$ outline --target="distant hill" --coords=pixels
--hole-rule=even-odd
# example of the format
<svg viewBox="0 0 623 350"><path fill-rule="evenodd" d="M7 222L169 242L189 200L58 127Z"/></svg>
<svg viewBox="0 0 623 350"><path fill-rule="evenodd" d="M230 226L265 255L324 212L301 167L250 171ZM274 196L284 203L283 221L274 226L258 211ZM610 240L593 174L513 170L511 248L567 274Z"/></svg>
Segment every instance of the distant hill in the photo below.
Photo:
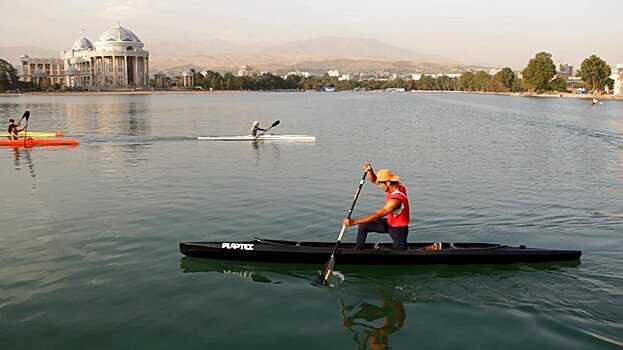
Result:
<svg viewBox="0 0 623 350"><path fill-rule="evenodd" d="M342 37L323 36L314 39L293 41L279 45L268 47L260 51L262 54L279 57L287 57L296 59L313 60L324 60L332 58L352 59L359 60L394 61L426 62L449 63L454 63L447 57L426 54L418 52L414 50L402 48L390 45L380 40L372 38Z"/></svg>
<svg viewBox="0 0 623 350"><path fill-rule="evenodd" d="M12 47L0 47L0 58L4 59L15 66L20 64L20 57L25 54L31 57L36 58L59 58L60 53L61 49L57 50L53 50L45 48L34 46L14 46Z"/></svg>
<svg viewBox="0 0 623 350"><path fill-rule="evenodd" d="M144 38L145 48L150 51L150 73L154 74L161 71L171 75L180 75L182 71L192 68L198 71L207 70L222 72L230 71L236 73L242 65L249 65L260 71L268 71L281 74L298 70L321 74L332 69L336 69L343 73L391 71L401 73L419 72L420 73L459 72L489 68L461 65L445 57L428 54L409 49L397 47L372 38L341 37L327 36L307 40L300 40L277 44L269 42L251 44L243 46L223 40L209 39L204 41L164 40L157 38ZM24 54L38 58L57 58L63 48L56 50L32 46L0 47L0 57L15 65L19 65L19 57Z"/></svg>
<svg viewBox="0 0 623 350"><path fill-rule="evenodd" d="M165 50L160 48L152 50L153 55L150 59L151 68L163 71L174 71L173 67L182 67L194 65L215 71L230 71L235 72L243 65L250 65L260 70L280 73L300 69L314 72L322 70L336 69L347 72L380 70L385 66L388 70L403 66L412 71L425 65L408 65L412 63L434 62L427 65L432 68L435 64L459 66L446 57L421 53L413 50L396 47L372 38L336 37L326 36L307 40L300 40L277 44L266 43L246 46L238 46L222 40L210 40L200 43L179 42L173 44Z"/></svg>
<svg viewBox="0 0 623 350"><path fill-rule="evenodd" d="M323 74L329 70L338 69L342 73L347 73L370 72L380 73L389 71L402 74L415 73L461 73L466 71L483 70L487 70L490 68L470 65L430 63L422 62L394 61L353 60L351 59L332 59L334 60L306 61L291 65L261 65L257 67L258 70L275 72L278 74L283 74L297 70Z"/></svg>
<svg viewBox="0 0 623 350"><path fill-rule="evenodd" d="M471 65L426 63L422 63L403 61L382 61L339 59L308 61L302 61L298 63L267 63L252 65L257 71L266 71L281 75L298 70L302 72L309 72L317 74L323 74L330 70L336 69L343 73L374 72L378 73L391 71L402 74L415 73L461 73L467 71L488 70L492 67L487 67ZM182 71L193 68L197 71L211 70L223 73L228 71L236 73L241 66L248 61L239 61L237 65L231 65L232 60L227 62L222 58L217 59L205 57L181 57L172 61L165 61L176 64L168 68L160 69L163 62L158 59L152 59L150 65L153 72L162 71L170 76L181 75Z"/></svg>

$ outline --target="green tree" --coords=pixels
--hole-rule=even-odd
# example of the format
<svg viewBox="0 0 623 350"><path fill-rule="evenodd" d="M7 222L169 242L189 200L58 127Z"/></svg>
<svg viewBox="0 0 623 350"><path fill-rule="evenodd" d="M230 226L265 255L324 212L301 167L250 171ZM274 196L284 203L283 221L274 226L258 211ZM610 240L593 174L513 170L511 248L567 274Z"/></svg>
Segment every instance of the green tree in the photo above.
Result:
<svg viewBox="0 0 623 350"><path fill-rule="evenodd" d="M465 72L459 77L458 82L458 89L461 91L473 91L473 84L474 74L471 72Z"/></svg>
<svg viewBox="0 0 623 350"><path fill-rule="evenodd" d="M208 70L204 79L204 87L209 89L210 87L214 90L222 90L223 88L223 78L220 73L209 70Z"/></svg>
<svg viewBox="0 0 623 350"><path fill-rule="evenodd" d="M473 88L473 90L478 91L487 91L488 89L488 84L491 77L489 74L483 71L479 71L474 74L472 82Z"/></svg>
<svg viewBox="0 0 623 350"><path fill-rule="evenodd" d="M603 90L608 83L608 80L611 74L611 67L602 59L595 55L591 55L582 62L578 75L582 78L585 83L585 87L590 91L594 91Z"/></svg>
<svg viewBox="0 0 623 350"><path fill-rule="evenodd" d="M555 66L549 53L545 52L538 52L534 58L530 60L527 66L522 72L524 83L529 91L533 91L540 92L545 90L550 82L554 77L556 73Z"/></svg>
<svg viewBox="0 0 623 350"><path fill-rule="evenodd" d="M550 89L555 91L562 92L566 91L567 87L566 79L561 77L557 77L550 82Z"/></svg>
<svg viewBox="0 0 623 350"><path fill-rule="evenodd" d="M9 90L16 89L18 86L18 82L19 78L17 74L17 70L9 63L1 58L0 61L0 93Z"/></svg>
<svg viewBox="0 0 623 350"><path fill-rule="evenodd" d="M504 90L505 91L512 91L513 84L515 79L515 75L511 68L507 67L504 67L503 69L496 73L493 77L494 80L499 83L499 84Z"/></svg>
<svg viewBox="0 0 623 350"><path fill-rule="evenodd" d="M417 82L417 89L420 90L435 90L435 78L432 77L427 75L422 74Z"/></svg>
<svg viewBox="0 0 623 350"><path fill-rule="evenodd" d="M302 87L302 77L298 75L288 75L284 82L286 86L287 89L301 89Z"/></svg>

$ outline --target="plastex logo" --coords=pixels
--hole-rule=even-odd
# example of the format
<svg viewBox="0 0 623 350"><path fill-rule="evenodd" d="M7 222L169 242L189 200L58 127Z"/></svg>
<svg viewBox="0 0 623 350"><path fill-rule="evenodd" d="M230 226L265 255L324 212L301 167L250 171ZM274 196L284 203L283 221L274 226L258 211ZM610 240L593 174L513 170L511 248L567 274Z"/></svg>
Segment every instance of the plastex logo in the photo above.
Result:
<svg viewBox="0 0 623 350"><path fill-rule="evenodd" d="M254 244L242 243L229 243L225 242L223 243L222 244L222 249L228 249L247 250L253 250Z"/></svg>

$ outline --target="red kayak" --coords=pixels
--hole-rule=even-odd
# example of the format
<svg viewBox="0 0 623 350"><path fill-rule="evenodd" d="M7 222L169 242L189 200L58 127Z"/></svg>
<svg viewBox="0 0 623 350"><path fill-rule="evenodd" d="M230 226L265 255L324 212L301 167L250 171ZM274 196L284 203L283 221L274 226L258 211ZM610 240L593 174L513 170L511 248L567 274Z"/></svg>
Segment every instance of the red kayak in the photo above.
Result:
<svg viewBox="0 0 623 350"><path fill-rule="evenodd" d="M0 146L23 147L30 148L36 146L76 146L79 144L79 140L67 139L41 139L25 138L27 139L11 140L0 140Z"/></svg>

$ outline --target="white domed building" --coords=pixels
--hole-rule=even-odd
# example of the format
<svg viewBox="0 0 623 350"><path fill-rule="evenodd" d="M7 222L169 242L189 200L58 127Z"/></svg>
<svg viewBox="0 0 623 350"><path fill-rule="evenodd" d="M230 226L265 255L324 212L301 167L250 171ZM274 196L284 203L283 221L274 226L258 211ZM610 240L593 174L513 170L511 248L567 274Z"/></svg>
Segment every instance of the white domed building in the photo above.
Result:
<svg viewBox="0 0 623 350"><path fill-rule="evenodd" d="M102 87L119 88L145 86L149 83L149 52L144 49L144 43L129 29L118 24L107 30L93 43L83 36L76 40L71 49L61 52L60 59L32 59L26 55L21 57L22 67L22 81L35 81L33 74L38 68L47 73L52 70L57 73L54 77L43 77L38 76L36 82L44 86L55 84L73 87Z"/></svg>
<svg viewBox="0 0 623 350"><path fill-rule="evenodd" d="M144 43L132 31L118 24L103 33L93 44L87 39L82 37L75 42L71 50L64 51L61 55L65 62L65 70L73 66L80 71L78 84L82 86L144 86L148 85L149 63L149 52L144 49Z"/></svg>

